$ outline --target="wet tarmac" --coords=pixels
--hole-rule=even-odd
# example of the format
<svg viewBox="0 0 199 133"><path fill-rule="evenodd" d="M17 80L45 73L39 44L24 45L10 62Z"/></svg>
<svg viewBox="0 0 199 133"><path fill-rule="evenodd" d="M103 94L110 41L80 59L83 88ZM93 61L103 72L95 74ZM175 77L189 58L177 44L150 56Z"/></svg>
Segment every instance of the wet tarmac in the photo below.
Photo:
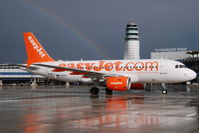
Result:
<svg viewBox="0 0 199 133"><path fill-rule="evenodd" d="M99 96L90 96L89 91L90 86L75 86L68 88L64 86L42 86L30 88L30 86L24 87L16 86L10 87L6 86L1 88L0 93L0 133L52 133L93 132L97 133L116 132L155 133L199 133L199 86L168 86L168 95L162 95L160 87L154 87L152 91L140 91L116 92L111 96L106 96L103 90L100 90Z"/></svg>

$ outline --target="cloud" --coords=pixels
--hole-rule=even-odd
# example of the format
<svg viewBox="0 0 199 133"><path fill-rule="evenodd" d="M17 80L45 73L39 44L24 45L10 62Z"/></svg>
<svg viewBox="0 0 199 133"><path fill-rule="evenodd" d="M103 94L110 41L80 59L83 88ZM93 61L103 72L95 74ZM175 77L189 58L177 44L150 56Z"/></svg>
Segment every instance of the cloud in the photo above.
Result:
<svg viewBox="0 0 199 133"><path fill-rule="evenodd" d="M8 62L24 62L26 58L22 33L29 31L35 33L40 41L51 55L56 58L60 58L70 60L77 60L81 58L86 59L102 59L106 58L111 59L119 59L123 58L123 54L125 31L125 27L131 17L138 24L140 33L141 51L141 58L150 58L150 52L156 48L179 47L185 47L198 50L197 42L199 41L198 35L199 31L198 25L199 21L198 15L199 9L197 5L199 5L199 1L191 0L188 1L184 0L149 0L121 0L123 1L109 0L94 1L86 0L82 1L72 0L60 0L56 1L52 0L48 0L41 1L39 0L29 1L41 8L46 10L40 10L24 1L20 1L2 1L0 4L0 13L1 19L0 24L1 28L0 33L1 37L0 39L2 48L0 50L1 55L0 59L1 63ZM64 23L68 23L71 27L82 34L80 36L79 36L70 30ZM84 40L81 36L82 35L90 41L90 44ZM56 18L61 19L61 23ZM53 14L52 17L49 13Z"/></svg>

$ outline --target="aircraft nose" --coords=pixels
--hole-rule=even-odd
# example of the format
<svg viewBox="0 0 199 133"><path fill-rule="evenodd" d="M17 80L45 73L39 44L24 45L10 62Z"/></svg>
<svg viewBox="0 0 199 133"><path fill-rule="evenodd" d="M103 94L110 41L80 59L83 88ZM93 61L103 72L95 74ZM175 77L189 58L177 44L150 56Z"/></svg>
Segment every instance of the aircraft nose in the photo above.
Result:
<svg viewBox="0 0 199 133"><path fill-rule="evenodd" d="M197 75L196 72L195 72L192 70L190 70L189 75L191 79L189 80L191 80L195 79Z"/></svg>

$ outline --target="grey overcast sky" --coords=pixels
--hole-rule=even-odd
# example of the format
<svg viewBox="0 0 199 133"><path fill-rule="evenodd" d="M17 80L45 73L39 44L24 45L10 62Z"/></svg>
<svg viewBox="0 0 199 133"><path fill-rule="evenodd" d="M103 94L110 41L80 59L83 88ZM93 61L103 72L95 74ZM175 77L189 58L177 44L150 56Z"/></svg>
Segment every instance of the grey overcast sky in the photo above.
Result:
<svg viewBox="0 0 199 133"><path fill-rule="evenodd" d="M141 55L142 58L150 58L150 52L157 48L165 48L186 47L191 50L199 50L199 0L0 0L0 63L24 63L26 59L25 49L23 37L23 32L33 32L40 42L51 56L56 59L72 60L87 59L122 59L123 55L125 31L125 27L129 20L132 19L138 24L140 33Z"/></svg>

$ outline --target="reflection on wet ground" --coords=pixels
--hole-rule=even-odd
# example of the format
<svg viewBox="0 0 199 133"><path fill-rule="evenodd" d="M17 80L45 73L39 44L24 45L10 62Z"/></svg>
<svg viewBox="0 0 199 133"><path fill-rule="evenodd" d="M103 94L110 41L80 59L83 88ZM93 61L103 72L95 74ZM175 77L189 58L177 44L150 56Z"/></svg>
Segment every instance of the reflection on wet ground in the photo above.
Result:
<svg viewBox="0 0 199 133"><path fill-rule="evenodd" d="M41 86L36 88L24 87L3 87L0 91L0 133L40 133L87 132L119 132L152 133L156 132L167 133L174 133L178 132L185 133L199 133L199 87L191 86L168 86L169 91L168 95L162 95L159 87L154 87L152 91L145 91L115 92L113 96L105 96L103 89L98 96L90 96L89 91L89 87L80 86L78 87L65 88L64 86Z"/></svg>

